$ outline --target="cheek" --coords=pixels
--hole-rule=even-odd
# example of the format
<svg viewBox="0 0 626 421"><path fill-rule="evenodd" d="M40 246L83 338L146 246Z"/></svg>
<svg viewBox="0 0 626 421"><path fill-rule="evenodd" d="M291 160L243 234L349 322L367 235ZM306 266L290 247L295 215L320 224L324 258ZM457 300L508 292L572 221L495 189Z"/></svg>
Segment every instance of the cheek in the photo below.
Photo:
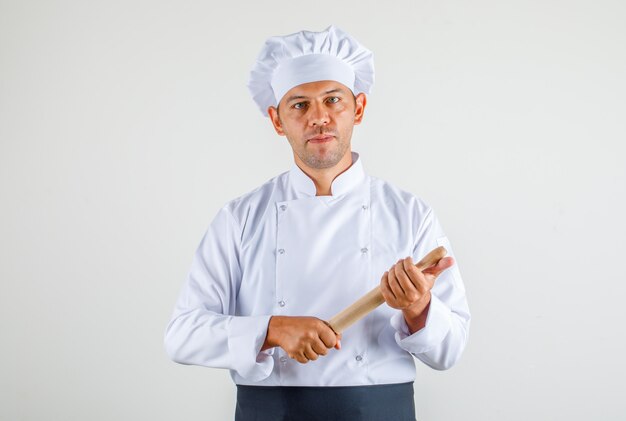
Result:
<svg viewBox="0 0 626 421"><path fill-rule="evenodd" d="M335 113L338 115L342 115L350 111L348 107L347 108L345 104L340 104L342 105L337 105L335 108Z"/></svg>
<svg viewBox="0 0 626 421"><path fill-rule="evenodd" d="M350 106L347 104L343 103L342 105L336 108L336 113L337 117L346 120L354 121L355 113L355 108Z"/></svg>
<svg viewBox="0 0 626 421"><path fill-rule="evenodd" d="M306 124L306 117L301 113L290 113L284 116L283 122L283 126L288 130L292 130L297 129L301 127Z"/></svg>
<svg viewBox="0 0 626 421"><path fill-rule="evenodd" d="M344 130L351 130L354 125L354 115L353 111L348 108L346 108L335 114L336 121L340 127Z"/></svg>
<svg viewBox="0 0 626 421"><path fill-rule="evenodd" d="M282 121L282 126L283 130L285 133L289 133L293 132L295 127L297 127L297 125L294 121L294 119L290 116L285 116Z"/></svg>

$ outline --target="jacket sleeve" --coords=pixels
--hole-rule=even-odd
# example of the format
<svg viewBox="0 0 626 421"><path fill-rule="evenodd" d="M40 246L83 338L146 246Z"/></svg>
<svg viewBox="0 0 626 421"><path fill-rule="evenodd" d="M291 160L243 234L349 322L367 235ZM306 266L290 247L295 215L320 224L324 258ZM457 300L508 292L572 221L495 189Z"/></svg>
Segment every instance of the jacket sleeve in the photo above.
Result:
<svg viewBox="0 0 626 421"><path fill-rule="evenodd" d="M254 381L259 381L269 376L273 368L273 359L270 352L260 352L267 331L270 315L256 316L236 316L236 302L237 292L241 281L242 271L239 263L241 230L230 212L224 207L215 217L202 239L193 258L191 268L177 300L173 314L165 332L164 340L166 352L173 361L183 364L189 364L233 370L242 377Z"/></svg>
<svg viewBox="0 0 626 421"><path fill-rule="evenodd" d="M399 346L412 354L421 361L434 369L443 370L450 368L458 361L467 343L470 321L470 314L462 279L455 258L455 264L440 275L436 280L431 293L431 300L426 321L425 327L411 335L402 314L398 312L391 318L391 323L396 331L395 338ZM448 256L454 257L450 244L433 212L429 210L417 233L413 254L414 261L418 261L431 250L439 246L444 246L448 252Z"/></svg>

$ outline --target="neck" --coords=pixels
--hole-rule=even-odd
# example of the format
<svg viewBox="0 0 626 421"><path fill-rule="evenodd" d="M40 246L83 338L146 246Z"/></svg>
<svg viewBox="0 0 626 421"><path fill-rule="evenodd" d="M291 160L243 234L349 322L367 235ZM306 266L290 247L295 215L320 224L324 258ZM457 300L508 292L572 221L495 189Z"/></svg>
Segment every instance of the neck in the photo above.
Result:
<svg viewBox="0 0 626 421"><path fill-rule="evenodd" d="M299 168L313 181L316 188L316 196L327 196L331 195L331 187L332 183L339 175L347 170L352 164L352 152L349 150L334 167L320 169L308 167L294 154L295 161Z"/></svg>

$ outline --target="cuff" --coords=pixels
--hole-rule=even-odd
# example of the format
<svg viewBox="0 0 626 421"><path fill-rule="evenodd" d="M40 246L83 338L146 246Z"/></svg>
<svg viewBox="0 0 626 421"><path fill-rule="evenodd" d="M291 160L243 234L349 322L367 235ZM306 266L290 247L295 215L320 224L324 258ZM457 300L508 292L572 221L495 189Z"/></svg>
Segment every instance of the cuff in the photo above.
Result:
<svg viewBox="0 0 626 421"><path fill-rule="evenodd" d="M396 330L395 337L396 343L403 349L414 354L420 354L429 351L441 343L445 338L451 328L451 310L440 300L435 295L431 293L431 300L425 325L423 328L411 335L401 312L397 312L390 320L391 326Z"/></svg>
<svg viewBox="0 0 626 421"><path fill-rule="evenodd" d="M228 349L231 366L241 377L254 382L260 381L266 378L271 374L274 362L273 363L272 352L264 351L260 351L266 337L268 324L271 316L240 316L232 317L228 326Z"/></svg>

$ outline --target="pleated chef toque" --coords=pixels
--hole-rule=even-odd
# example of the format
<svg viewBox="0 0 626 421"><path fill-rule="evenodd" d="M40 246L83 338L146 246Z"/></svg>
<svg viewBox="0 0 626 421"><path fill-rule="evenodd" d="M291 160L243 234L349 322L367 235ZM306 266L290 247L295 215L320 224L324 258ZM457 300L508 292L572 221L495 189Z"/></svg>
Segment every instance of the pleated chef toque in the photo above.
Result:
<svg viewBox="0 0 626 421"><path fill-rule="evenodd" d="M306 83L324 80L331 80L339 82L351 89L355 96L361 92L368 94L374 82L373 54L350 35L332 25L322 32L302 31L288 35L270 37L265 43L251 71L248 88L263 115L268 116L267 110L269 106L277 106L285 93L295 86Z"/></svg>

